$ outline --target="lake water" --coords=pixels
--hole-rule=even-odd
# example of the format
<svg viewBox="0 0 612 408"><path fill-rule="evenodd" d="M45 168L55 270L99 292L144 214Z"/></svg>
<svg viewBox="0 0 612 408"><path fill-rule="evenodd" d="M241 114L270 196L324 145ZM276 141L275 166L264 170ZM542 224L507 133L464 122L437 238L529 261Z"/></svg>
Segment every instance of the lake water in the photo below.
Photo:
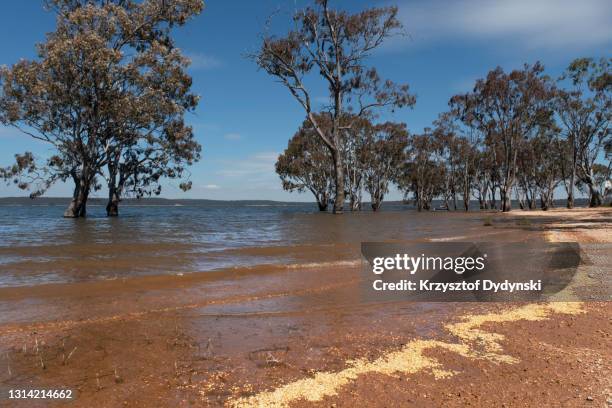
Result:
<svg viewBox="0 0 612 408"><path fill-rule="evenodd" d="M289 268L316 264L357 262L359 258L359 245L361 241L408 240L463 235L482 226L483 213L477 217L456 213L419 213L400 203L390 203L380 212L345 213L341 216L318 213L313 204L268 205L231 203L224 204L199 204L175 206L123 206L119 218L106 218L102 206L90 206L88 219L62 219L64 206L0 206L0 286L18 286L109 279L143 275L176 274L238 268L252 268L263 265L280 265Z"/></svg>

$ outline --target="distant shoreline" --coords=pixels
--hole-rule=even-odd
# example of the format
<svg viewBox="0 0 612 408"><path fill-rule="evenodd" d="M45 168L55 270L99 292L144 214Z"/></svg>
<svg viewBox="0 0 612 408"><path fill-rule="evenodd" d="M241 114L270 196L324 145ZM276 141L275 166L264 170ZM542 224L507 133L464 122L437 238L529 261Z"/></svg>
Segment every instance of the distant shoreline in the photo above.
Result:
<svg viewBox="0 0 612 408"><path fill-rule="evenodd" d="M122 206L154 207L163 206L171 207L177 206L280 206L286 207L291 206L304 206L309 205L316 206L316 203L312 201L286 201L264 200L225 200L203 199L178 199L154 197L137 199L131 198L122 200ZM41 197L32 199L28 197L0 197L0 206L66 206L70 201L71 197ZM400 200L393 201L384 201L382 207L383 211L386 206L405 206L407 209L415 206L411 203L406 203ZM106 206L107 202L106 198L95 197L89 200L87 205L93 207ZM581 207L588 206L588 198L576 198L575 203L576 207ZM565 208L566 199L554 199L556 208ZM433 200L433 208L440 207L443 202L442 200ZM370 207L370 202L363 202L363 209L367 211ZM519 210L518 201L513 201L513 209ZM457 212L463 212L462 207L458 204ZM477 205L477 201L475 200L471 203ZM475 212L479 208L474 208Z"/></svg>
<svg viewBox="0 0 612 408"><path fill-rule="evenodd" d="M163 206L188 205L229 205L233 204L242 205L294 205L298 206L312 204L310 201L298 202L291 202L268 200L225 200L203 199L182 199L160 198L156 197L154 198L144 198L138 199L130 198L122 200L122 205L143 206ZM56 205L67 205L71 199L70 197L41 197L33 199L28 197L0 197L0 205L24 205L33 206ZM107 198L97 198L90 198L88 202L88 206L106 206Z"/></svg>

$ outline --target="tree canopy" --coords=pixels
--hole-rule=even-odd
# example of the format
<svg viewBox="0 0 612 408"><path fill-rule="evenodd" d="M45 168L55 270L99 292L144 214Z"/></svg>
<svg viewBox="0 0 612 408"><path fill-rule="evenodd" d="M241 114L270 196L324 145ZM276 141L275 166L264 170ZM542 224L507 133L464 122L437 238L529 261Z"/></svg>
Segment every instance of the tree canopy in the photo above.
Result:
<svg viewBox="0 0 612 408"><path fill-rule="evenodd" d="M415 104L415 97L408 92L408 86L381 79L375 68L365 65L370 54L388 38L397 33L401 27L396 7L372 8L352 14L345 11L332 8L328 0L316 0L314 6L296 12L293 17L295 27L282 37L268 35L264 37L260 48L252 57L259 67L281 82L302 107L316 134L329 150L334 163L335 187L334 212L339 213L343 211L345 192L344 158L341 152L343 128L351 125L343 122L349 114L356 118L371 114L374 110L385 108L393 109ZM313 101L312 91L306 80L310 74L315 74L317 80L327 85L329 102L326 109L331 119L331 125L327 130L318 122Z"/></svg>
<svg viewBox="0 0 612 408"><path fill-rule="evenodd" d="M47 3L57 15L57 27L38 48L38 58L32 61L24 60L1 70L0 121L17 128L27 135L51 145L56 154L44 162L37 161L31 153L17 155L17 164L3 170L3 177L17 181L21 188L31 189L34 196L41 195L55 182L72 179L74 186L72 201L65 214L68 218L86 216L86 204L90 191L100 189L102 180L107 184L109 191L108 215L116 215L118 203L123 194L131 193L137 196L159 192L161 177L182 177L186 166L199 159L200 146L184 119L185 113L194 109L199 98L190 92L191 79L185 70L189 62L173 44L171 28L184 24L203 9L202 0L158 0L132 1L54 0Z"/></svg>

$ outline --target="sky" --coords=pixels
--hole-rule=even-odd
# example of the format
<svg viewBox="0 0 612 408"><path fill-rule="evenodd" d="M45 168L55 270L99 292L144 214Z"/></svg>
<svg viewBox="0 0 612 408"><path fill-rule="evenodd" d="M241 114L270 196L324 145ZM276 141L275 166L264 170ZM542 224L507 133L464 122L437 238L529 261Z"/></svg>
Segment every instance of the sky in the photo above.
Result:
<svg viewBox="0 0 612 408"><path fill-rule="evenodd" d="M368 64L375 66L383 78L407 84L418 99L414 108L399 110L385 117L391 120L405 122L411 132L419 133L444 111L451 96L471 89L475 80L497 66L508 70L519 68L525 63L543 62L549 75L557 77L573 58L587 56L600 57L612 55L612 3L608 0L403 0L391 1L335 0L334 6L355 10L376 6L397 5L405 34L390 39L368 59ZM274 162L304 119L304 112L287 91L245 56L257 49L269 17L273 15L270 29L273 34L283 34L289 29L291 12L310 3L303 0L288 1L272 0L207 0L204 12L176 31L176 44L192 61L193 90L202 97L198 108L186 118L203 148L202 159L190 169L193 189L186 193L180 191L177 181L169 181L163 184L162 197L173 198L240 199L264 199L290 201L310 201L309 195L282 191L280 180L274 171ZM1 2L0 9L0 65L10 65L22 59L35 59L35 43L43 41L46 32L54 31L55 15L44 10L42 0ZM48 147L15 130L0 126L0 165L10 165L15 153L29 151L42 158L51 155ZM70 196L70 184L58 184L48 191L47 196ZM27 194L13 186L0 185L0 196L22 196ZM315 100L325 100L325 88L312 83ZM393 190L387 199L401 199L401 193ZM107 194L102 190L92 195L102 197Z"/></svg>

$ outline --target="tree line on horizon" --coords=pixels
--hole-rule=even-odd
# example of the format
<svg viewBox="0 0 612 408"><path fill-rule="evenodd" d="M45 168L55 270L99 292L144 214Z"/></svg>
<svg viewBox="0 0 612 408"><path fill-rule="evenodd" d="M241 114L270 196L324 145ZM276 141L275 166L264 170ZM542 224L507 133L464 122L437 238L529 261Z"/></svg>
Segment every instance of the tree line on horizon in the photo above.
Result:
<svg viewBox="0 0 612 408"><path fill-rule="evenodd" d="M610 192L610 156L612 152L609 131L610 111L609 86L609 61L581 58L573 61L558 82L570 80L574 87L586 86L591 94L587 95L577 89L563 89L543 74L543 67L538 64L505 74L499 67L477 82L472 92L453 96L449 102L449 111L442 113L434 123L421 134L409 134L405 124L388 122L376 125L366 118L356 119L349 114L345 120L352 123L341 131L341 153L344 157L345 195L349 197L349 209L356 212L362 208L362 191L370 193L370 205L374 211L378 210L392 182L419 210L430 210L434 199L440 199L446 209L462 209L468 211L471 200L477 200L480 209L498 209L510 211L512 198L523 209L549 209L554 205L554 191L561 186L566 193L568 209L574 207L576 189L588 195L590 207L601 206ZM286 150L279 156L276 167L284 189L290 191L310 191L315 197L320 210L325 212L334 198L334 167L330 153L317 138L310 122L306 120L290 141ZM330 129L329 114L315 114L323 129ZM599 162L602 154L608 162L607 166ZM599 86L607 81L607 90Z"/></svg>
<svg viewBox="0 0 612 408"><path fill-rule="evenodd" d="M323 212L332 203L335 214L343 211L346 196L351 210L361 210L363 190L369 193L372 210L378 210L392 182L414 203L418 210L431 209L434 198L442 199L446 208L458 209L458 197L467 212L471 200L477 199L481 209L511 210L513 195L522 209L551 208L555 189L562 185L568 195L567 207L574 207L576 189L586 191L591 207L601 206L610 192L611 157L610 122L612 115L612 59L579 58L572 62L561 77L555 80L546 75L540 62L507 73L498 67L476 82L471 92L453 96L449 102L449 109L421 134L409 134L404 123L376 123L381 111L413 106L417 99L408 93L408 86L381 79L374 68L365 65L366 58L388 38L402 28L396 7L372 8L354 14L332 9L328 0L316 0L314 6L294 13L295 28L283 36L266 36L259 51L252 56L259 66L282 83L305 110L306 119L275 164L285 191L311 191ZM329 104L321 110L314 110L308 81L318 81L327 85Z"/></svg>
<svg viewBox="0 0 612 408"><path fill-rule="evenodd" d="M480 207L510 211L513 195L522 208L551 207L554 190L562 184L568 196L568 207L573 207L575 190L587 191L591 207L603 204L609 191L611 144L610 140L611 98L610 58L574 60L558 81L547 76L540 62L507 73L498 67L476 82L473 91L451 97L448 110L421 134L409 134L406 124L378 120L387 112L416 105L408 86L381 78L375 67L367 66L367 58L389 38L402 32L397 7L370 8L353 14L332 8L327 0L314 0L314 4L292 15L293 28L283 36L264 34L260 48L249 56L260 68L283 84L304 110L305 119L275 164L285 190L311 191L320 209L342 214L347 199L350 210L361 210L363 192L368 192L373 210L378 210L393 183L421 210L431 208L433 198L443 199L447 208L458 208L458 198L467 211L470 200L478 200ZM73 196L64 217L85 217L89 193L108 188L107 215L118 216L121 198L159 195L163 178L181 180L180 189L190 190L188 166L199 160L201 148L184 116L197 107L199 98L191 92L192 79L186 70L190 62L173 43L172 32L203 11L203 0L45 0L46 7L56 13L57 27L37 48L39 58L0 68L0 122L50 145L55 154L42 161L29 152L15 155L15 164L0 169L0 178L31 192L31 197L41 196L56 182L73 181ZM314 109L311 84L323 84L328 90L328 104Z"/></svg>

